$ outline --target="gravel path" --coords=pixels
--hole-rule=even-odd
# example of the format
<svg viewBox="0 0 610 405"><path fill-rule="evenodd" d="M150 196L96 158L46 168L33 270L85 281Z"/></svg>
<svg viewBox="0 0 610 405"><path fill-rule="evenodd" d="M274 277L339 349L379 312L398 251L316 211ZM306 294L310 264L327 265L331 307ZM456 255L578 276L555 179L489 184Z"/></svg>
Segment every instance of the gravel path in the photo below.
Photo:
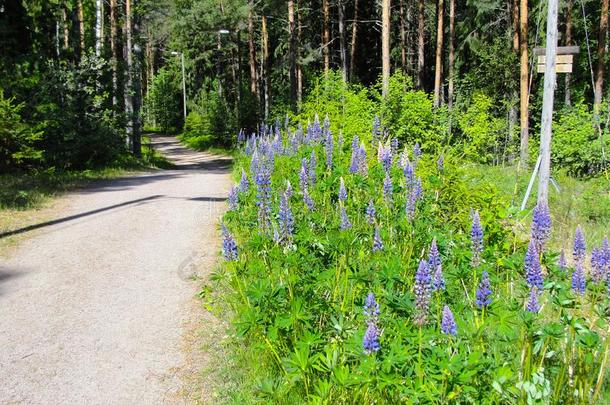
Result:
<svg viewBox="0 0 610 405"><path fill-rule="evenodd" d="M181 146L175 138L155 136L152 143L177 165L176 170L155 171L95 184L62 197L59 212L50 213L48 222L23 232L32 234L7 256L0 259L0 403L55 404L138 404L181 403L187 357L182 349L184 338L198 316L194 296L201 283L192 281L196 272L201 276L210 271L218 248L217 221L225 207L225 199L230 183L228 158L194 152Z"/></svg>

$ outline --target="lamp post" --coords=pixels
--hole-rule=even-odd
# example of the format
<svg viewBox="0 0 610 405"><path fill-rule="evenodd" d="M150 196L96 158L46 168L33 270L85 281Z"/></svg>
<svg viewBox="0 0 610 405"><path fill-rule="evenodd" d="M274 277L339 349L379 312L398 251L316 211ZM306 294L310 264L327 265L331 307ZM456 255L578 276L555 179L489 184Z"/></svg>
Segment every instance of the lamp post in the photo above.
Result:
<svg viewBox="0 0 610 405"><path fill-rule="evenodd" d="M182 80L183 94L183 106L184 118L186 124L187 112L187 107L186 102L187 104L186 91L185 70L185 64L184 53L182 52L172 51L171 54L175 56L176 56L180 55L181 59Z"/></svg>

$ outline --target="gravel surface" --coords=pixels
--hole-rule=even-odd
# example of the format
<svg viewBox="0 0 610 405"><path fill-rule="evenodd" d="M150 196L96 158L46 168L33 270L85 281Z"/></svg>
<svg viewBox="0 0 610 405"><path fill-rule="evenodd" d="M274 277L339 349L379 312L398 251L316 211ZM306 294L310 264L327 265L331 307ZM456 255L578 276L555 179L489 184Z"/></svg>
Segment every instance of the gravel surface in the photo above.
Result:
<svg viewBox="0 0 610 405"><path fill-rule="evenodd" d="M205 277L212 268L219 245L217 230L218 219L225 208L225 198L230 187L229 158L195 152L182 147L175 138L155 136L152 144L177 165L175 170L149 172L92 185L62 197L59 211L50 213L48 222L33 230L23 231L31 234L5 258L0 258L0 403L55 404L149 404L186 402L182 397L186 356L184 352L184 338L198 316L195 294L200 286L195 276Z"/></svg>

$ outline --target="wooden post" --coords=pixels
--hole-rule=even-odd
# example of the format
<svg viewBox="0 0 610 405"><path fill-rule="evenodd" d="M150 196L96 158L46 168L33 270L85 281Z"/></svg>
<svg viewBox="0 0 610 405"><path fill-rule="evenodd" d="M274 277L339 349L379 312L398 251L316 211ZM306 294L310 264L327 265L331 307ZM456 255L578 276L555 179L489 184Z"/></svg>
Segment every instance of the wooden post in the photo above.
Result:
<svg viewBox="0 0 610 405"><path fill-rule="evenodd" d="M520 167L527 167L529 143L529 84L528 77L529 73L528 44L527 38L528 32L528 0L520 0L519 13L520 11L520 32L519 36L520 42L520 123L520 160L521 162Z"/></svg>
<svg viewBox="0 0 610 405"><path fill-rule="evenodd" d="M538 203L548 204L548 186L550 175L550 160L553 112L554 93L556 82L556 68L555 70L557 47L557 29L558 7L558 0L549 0L547 16L546 51L545 61L546 67L544 78L544 87L541 132L540 152L541 158L538 192Z"/></svg>
<svg viewBox="0 0 610 405"><path fill-rule="evenodd" d="M382 93L384 98L387 95L389 83L390 71L390 0L383 0L382 3Z"/></svg>
<svg viewBox="0 0 610 405"><path fill-rule="evenodd" d="M443 30L444 8L444 0L438 0L437 7L437 37L436 44L435 67L434 94L433 104L434 108L438 108L441 102L441 84L442 72L443 38L444 28Z"/></svg>

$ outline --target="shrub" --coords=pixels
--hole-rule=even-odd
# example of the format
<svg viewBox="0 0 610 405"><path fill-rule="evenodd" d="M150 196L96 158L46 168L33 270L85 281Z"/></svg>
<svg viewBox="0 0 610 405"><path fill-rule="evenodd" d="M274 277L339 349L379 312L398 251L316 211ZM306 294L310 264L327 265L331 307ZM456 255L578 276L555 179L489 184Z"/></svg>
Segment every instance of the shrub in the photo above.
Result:
<svg viewBox="0 0 610 405"><path fill-rule="evenodd" d="M145 116L147 124L165 131L173 132L178 130L182 127L183 121L183 97L180 79L180 73L170 67L163 67L156 74L147 94L144 106Z"/></svg>
<svg viewBox="0 0 610 405"><path fill-rule="evenodd" d="M504 129L504 123L502 119L494 117L491 112L493 102L491 98L481 93L474 93L467 110L458 116L458 124L463 136L456 141L465 157L473 161L484 163L491 163L493 159L497 154L497 143L500 135Z"/></svg>

